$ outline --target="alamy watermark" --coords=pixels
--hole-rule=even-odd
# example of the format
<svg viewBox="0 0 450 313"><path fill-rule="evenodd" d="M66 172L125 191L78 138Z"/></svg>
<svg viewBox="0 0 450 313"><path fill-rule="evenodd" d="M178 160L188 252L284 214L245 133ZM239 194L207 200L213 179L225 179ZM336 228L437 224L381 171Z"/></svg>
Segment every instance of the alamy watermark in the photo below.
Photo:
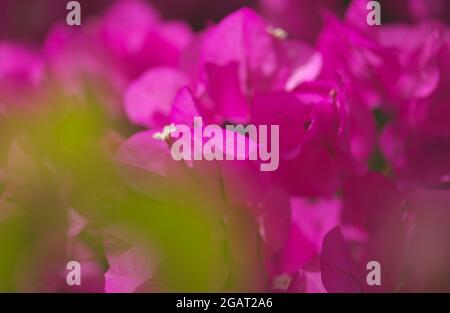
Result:
<svg viewBox="0 0 450 313"><path fill-rule="evenodd" d="M193 117L193 128L182 124L176 125L172 124L164 127L163 131L155 134L153 138L167 141L171 143L171 154L173 159L177 161L208 160L206 161L221 160L244 160L261 161L260 166L260 171L276 171L279 165L279 125L255 125L251 124L245 125L226 125L225 129L216 124L210 124L203 127L203 122L202 117Z"/></svg>

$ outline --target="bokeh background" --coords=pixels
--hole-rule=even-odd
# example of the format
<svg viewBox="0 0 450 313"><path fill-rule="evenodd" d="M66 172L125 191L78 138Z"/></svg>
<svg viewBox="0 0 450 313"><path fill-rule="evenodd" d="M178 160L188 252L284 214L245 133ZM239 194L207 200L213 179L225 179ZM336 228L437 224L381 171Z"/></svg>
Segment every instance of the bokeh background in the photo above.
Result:
<svg viewBox="0 0 450 313"><path fill-rule="evenodd" d="M450 292L450 31L450 1L440 0L413 0L381 1L382 26L367 27L365 0L342 1L336 0L81 0L82 26L66 26L66 0L0 0L0 292L129 292L204 291L325 292ZM164 126L174 123L189 124L193 116L202 116L206 122L221 125L243 123L280 125L280 168L274 173L260 173L258 163L245 161L175 162L170 156L170 139L162 137ZM381 286L366 285L366 263L374 259L381 264ZM81 263L81 286L66 285L67 263L73 259Z"/></svg>

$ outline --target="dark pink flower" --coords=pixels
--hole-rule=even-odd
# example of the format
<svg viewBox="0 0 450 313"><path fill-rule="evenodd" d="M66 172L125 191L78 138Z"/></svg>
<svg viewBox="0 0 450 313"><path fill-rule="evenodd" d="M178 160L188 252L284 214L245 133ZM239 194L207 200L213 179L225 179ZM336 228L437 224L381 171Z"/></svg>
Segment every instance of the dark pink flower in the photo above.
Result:
<svg viewBox="0 0 450 313"><path fill-rule="evenodd" d="M341 179L352 170L352 163L346 142L346 125L345 118L346 106L345 99L338 87L328 83L319 81L312 83L305 83L297 88L294 93L286 93L262 94L256 96L252 105L252 114L255 124L280 125L280 152L281 160L279 169L274 173L274 179L279 183L290 193L298 195L309 195L313 196L330 195L339 188Z"/></svg>

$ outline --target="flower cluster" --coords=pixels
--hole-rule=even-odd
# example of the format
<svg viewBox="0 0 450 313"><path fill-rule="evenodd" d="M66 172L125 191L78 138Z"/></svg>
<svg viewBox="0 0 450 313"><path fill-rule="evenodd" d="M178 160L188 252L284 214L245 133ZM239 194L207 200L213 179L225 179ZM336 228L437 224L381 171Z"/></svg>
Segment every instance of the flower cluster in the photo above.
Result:
<svg viewBox="0 0 450 313"><path fill-rule="evenodd" d="M339 1L261 0L257 10L243 7L197 32L184 22L163 19L146 1L118 0L100 16L87 19L82 26L54 25L41 46L32 48L11 42L0 42L0 290L126 292L151 291L387 292L418 291L450 291L450 28L439 15L441 11L450 12L442 1L400 1L408 23L383 23L382 27L366 25L367 0L354 0L345 8ZM261 160L173 160L170 134L174 124L191 125L195 117L201 117L205 125L235 125L279 125L279 167L273 172L260 172ZM66 265L72 259L81 263L81 286L66 286ZM366 265L373 260L381 265L381 284L368 285ZM251 138L236 132L246 143L249 151L254 148ZM392 6L387 13L395 19L400 9Z"/></svg>

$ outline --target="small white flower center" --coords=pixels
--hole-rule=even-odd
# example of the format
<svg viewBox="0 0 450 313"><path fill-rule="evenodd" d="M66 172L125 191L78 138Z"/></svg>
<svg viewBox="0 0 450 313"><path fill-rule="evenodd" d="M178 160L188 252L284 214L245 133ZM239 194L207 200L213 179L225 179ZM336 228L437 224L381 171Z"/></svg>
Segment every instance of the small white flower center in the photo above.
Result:
<svg viewBox="0 0 450 313"><path fill-rule="evenodd" d="M167 141L167 140L170 136L172 132L176 131L176 128L174 124L172 124L164 126L162 132L158 132L153 135L153 138L158 140Z"/></svg>

